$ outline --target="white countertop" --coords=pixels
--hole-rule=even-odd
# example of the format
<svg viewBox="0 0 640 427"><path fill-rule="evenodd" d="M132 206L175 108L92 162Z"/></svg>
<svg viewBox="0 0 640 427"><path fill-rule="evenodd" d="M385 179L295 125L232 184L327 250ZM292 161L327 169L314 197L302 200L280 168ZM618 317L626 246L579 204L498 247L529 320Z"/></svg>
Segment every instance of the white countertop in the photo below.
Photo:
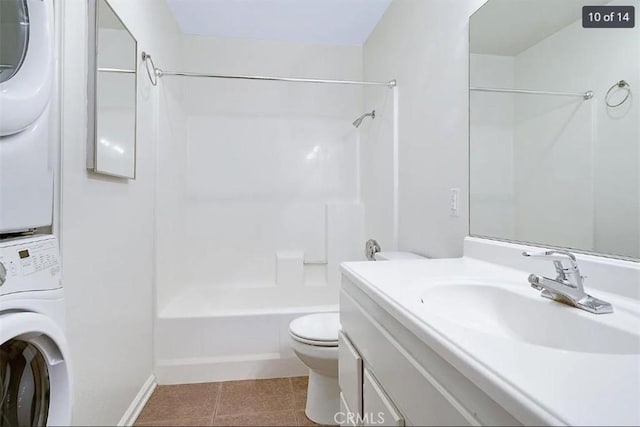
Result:
<svg viewBox="0 0 640 427"><path fill-rule="evenodd" d="M462 301L450 300L450 316L446 315L446 307L436 314L426 309L419 296L431 287L457 282L469 282L490 283L494 288L506 287L520 298L532 298L534 308L546 303L543 311L550 314L555 310L575 310L576 320L585 319L586 330L594 321L637 335L640 327L640 303L636 300L598 290L591 290L585 283L586 291L613 304L615 312L611 314L596 315L543 298L527 282L528 275L536 270L534 263L529 272L465 257L458 259L343 263L343 272L376 302L524 424L615 425L640 425L640 339L635 354L606 354L606 342L602 342L602 349L593 352L565 350L518 340L494 331L491 325L469 325L462 319L451 316L465 317L454 309ZM534 311L521 313L529 319L531 328L539 328L544 319L536 318ZM499 311L502 307L492 307Z"/></svg>

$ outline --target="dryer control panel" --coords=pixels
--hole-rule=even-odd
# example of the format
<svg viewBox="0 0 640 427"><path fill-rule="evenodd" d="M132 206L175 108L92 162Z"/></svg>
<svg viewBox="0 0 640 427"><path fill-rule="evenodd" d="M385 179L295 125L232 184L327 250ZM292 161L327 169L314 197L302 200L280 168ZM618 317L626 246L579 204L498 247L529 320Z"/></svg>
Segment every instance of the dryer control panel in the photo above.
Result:
<svg viewBox="0 0 640 427"><path fill-rule="evenodd" d="M0 295L22 292L57 289L62 287L61 280L61 269L57 237L49 235L43 235L23 238L0 240Z"/></svg>

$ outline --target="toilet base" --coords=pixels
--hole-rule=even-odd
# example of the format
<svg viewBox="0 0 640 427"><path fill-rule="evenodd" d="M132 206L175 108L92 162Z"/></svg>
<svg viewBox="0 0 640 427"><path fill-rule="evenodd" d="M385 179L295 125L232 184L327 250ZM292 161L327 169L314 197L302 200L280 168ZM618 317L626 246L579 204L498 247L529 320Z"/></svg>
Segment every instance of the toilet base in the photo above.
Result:
<svg viewBox="0 0 640 427"><path fill-rule="evenodd" d="M338 378L322 375L313 370L309 370L309 376L305 414L312 421L318 424L325 425L336 425L335 416L340 410L339 394L340 394Z"/></svg>

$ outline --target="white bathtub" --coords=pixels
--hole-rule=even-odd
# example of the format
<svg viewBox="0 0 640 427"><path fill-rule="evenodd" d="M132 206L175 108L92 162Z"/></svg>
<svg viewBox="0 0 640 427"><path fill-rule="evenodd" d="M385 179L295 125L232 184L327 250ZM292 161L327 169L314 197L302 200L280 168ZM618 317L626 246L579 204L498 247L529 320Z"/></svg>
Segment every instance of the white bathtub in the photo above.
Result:
<svg viewBox="0 0 640 427"><path fill-rule="evenodd" d="M266 287L235 287L193 286L186 288L159 311L155 331L155 370L158 383L169 384L307 375L306 367L297 359L290 348L288 330L289 322L300 315L317 312L338 311L339 288L334 286Z"/></svg>

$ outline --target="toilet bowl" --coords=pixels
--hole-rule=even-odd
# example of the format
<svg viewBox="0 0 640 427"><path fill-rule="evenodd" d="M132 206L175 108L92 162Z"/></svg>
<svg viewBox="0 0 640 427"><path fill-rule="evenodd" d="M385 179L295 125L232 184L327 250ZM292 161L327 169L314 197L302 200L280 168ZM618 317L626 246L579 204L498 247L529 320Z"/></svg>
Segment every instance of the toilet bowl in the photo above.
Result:
<svg viewBox="0 0 640 427"><path fill-rule="evenodd" d="M328 425L336 424L334 415L340 410L338 376L338 335L340 328L339 313L319 313L305 316L295 319L290 323L289 328L292 349L297 356L309 369L309 379L305 412L306 416L311 420L319 424Z"/></svg>
<svg viewBox="0 0 640 427"><path fill-rule="evenodd" d="M289 328L292 349L297 356L309 369L309 380L305 413L309 419L319 424L328 425L336 424L335 415L340 409L338 375L338 335L340 330L339 313L320 313L300 317L295 319L290 323ZM408 260L426 259L419 255L407 252L378 252L374 254L375 261Z"/></svg>

